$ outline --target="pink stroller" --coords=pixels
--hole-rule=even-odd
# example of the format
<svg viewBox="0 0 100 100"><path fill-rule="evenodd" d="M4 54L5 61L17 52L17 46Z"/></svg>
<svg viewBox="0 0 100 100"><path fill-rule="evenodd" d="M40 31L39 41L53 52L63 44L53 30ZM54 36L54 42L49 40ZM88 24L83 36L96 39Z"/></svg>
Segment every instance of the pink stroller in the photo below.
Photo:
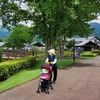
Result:
<svg viewBox="0 0 100 100"><path fill-rule="evenodd" d="M39 93L41 93L44 89L46 93L49 94L50 94L50 86L52 90L53 88L51 80L52 68L48 63L47 65L46 63L42 65L41 68L41 72L39 81L38 88L36 92Z"/></svg>

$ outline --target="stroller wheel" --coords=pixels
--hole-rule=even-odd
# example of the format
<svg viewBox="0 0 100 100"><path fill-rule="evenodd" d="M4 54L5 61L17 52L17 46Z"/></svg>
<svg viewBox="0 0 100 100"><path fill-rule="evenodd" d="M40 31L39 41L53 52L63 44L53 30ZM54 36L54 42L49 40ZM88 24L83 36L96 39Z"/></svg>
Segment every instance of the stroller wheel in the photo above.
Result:
<svg viewBox="0 0 100 100"><path fill-rule="evenodd" d="M41 89L39 87L38 90L37 89L36 93L41 93Z"/></svg>
<svg viewBox="0 0 100 100"><path fill-rule="evenodd" d="M46 89L45 93L48 94L50 94L50 90L48 89Z"/></svg>

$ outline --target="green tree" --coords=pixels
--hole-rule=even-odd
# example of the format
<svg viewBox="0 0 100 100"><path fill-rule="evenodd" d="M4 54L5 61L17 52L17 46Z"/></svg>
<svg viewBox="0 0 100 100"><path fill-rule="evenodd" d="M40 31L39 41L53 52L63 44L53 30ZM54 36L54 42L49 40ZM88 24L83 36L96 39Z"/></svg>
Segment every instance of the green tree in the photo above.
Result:
<svg viewBox="0 0 100 100"><path fill-rule="evenodd" d="M58 41L62 47L62 51L65 51L64 50L64 46L66 41L66 37L72 37L76 35L83 36L87 36L91 33L93 29L90 29L88 22L98 17L97 16L97 15L100 10L100 1L98 0L59 0L20 0L19 4L17 0L17 4L15 1L16 0L11 0L9 3L9 0L2 0L0 3L0 18L2 19L3 23L3 27L8 27L15 25L21 21L25 21L26 22L29 20L33 22L34 22L32 28L35 34L38 34L39 37L42 38L45 43L47 51L49 43L51 47L54 47L54 44L56 40ZM27 5L26 9L23 9L21 6L22 3ZM61 55L63 55L63 52L62 53ZM61 39L59 40L56 39Z"/></svg>
<svg viewBox="0 0 100 100"><path fill-rule="evenodd" d="M72 47L74 47L74 42L75 41L71 40L66 43L66 47L69 49Z"/></svg>
<svg viewBox="0 0 100 100"><path fill-rule="evenodd" d="M6 45L8 47L12 47L13 49L18 48L16 49L20 49L25 46L25 43L31 43L33 38L31 34L30 33L30 29L26 26L19 24L17 26L12 28L12 31L9 37L7 38L5 46Z"/></svg>

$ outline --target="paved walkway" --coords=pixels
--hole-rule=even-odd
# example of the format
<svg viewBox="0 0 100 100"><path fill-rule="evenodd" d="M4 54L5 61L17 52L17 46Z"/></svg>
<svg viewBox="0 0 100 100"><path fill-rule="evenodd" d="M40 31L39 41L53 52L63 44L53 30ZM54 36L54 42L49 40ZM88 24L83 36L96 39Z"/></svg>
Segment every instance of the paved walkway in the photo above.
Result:
<svg viewBox="0 0 100 100"><path fill-rule="evenodd" d="M36 92L38 84L39 78L36 79L19 86L18 86L14 88L4 92L0 94L0 100L100 100L100 56L87 60L81 61L79 63L71 65L71 66L64 69L59 69L58 72L58 78L57 83L52 86L54 86L54 90L51 90L50 94L46 94L43 92L39 94L37 93Z"/></svg>

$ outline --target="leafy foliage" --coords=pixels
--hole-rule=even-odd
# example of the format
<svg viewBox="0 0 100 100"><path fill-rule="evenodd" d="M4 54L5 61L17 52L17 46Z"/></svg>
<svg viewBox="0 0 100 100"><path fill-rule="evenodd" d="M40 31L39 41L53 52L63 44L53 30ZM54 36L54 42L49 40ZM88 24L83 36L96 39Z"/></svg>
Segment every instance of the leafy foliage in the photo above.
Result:
<svg viewBox="0 0 100 100"><path fill-rule="evenodd" d="M59 0L19 0L21 1L16 0L11 0L9 3L9 0L2 0L0 3L0 18L2 19L3 23L3 27L7 27L8 28L15 25L21 21L25 21L27 23L29 20L34 23L33 24L31 28L33 29L34 33L38 35L44 41L46 45L46 50L48 49L48 45L50 45L50 47L54 47L56 41L61 43L59 44L64 46L65 42L65 41L62 40L61 37L65 39L65 37L71 37L77 35L81 36L81 37L85 36L86 38L93 30L94 29L89 27L91 26L87 23L90 21L97 18L98 13L100 10L100 1L98 0ZM24 9L22 6L22 5L26 6ZM17 1L17 3L15 2ZM59 40L60 38L60 42Z"/></svg>
<svg viewBox="0 0 100 100"><path fill-rule="evenodd" d="M74 46L74 42L75 41L71 40L66 43L66 47L70 49L70 48Z"/></svg>
<svg viewBox="0 0 100 100"><path fill-rule="evenodd" d="M30 29L26 26L19 24L17 26L12 28L12 31L9 37L8 36L6 43L7 41L6 46L8 47L12 47L13 49L18 48L18 49L24 47L25 43L31 43L32 39L32 35L28 32L30 32Z"/></svg>

